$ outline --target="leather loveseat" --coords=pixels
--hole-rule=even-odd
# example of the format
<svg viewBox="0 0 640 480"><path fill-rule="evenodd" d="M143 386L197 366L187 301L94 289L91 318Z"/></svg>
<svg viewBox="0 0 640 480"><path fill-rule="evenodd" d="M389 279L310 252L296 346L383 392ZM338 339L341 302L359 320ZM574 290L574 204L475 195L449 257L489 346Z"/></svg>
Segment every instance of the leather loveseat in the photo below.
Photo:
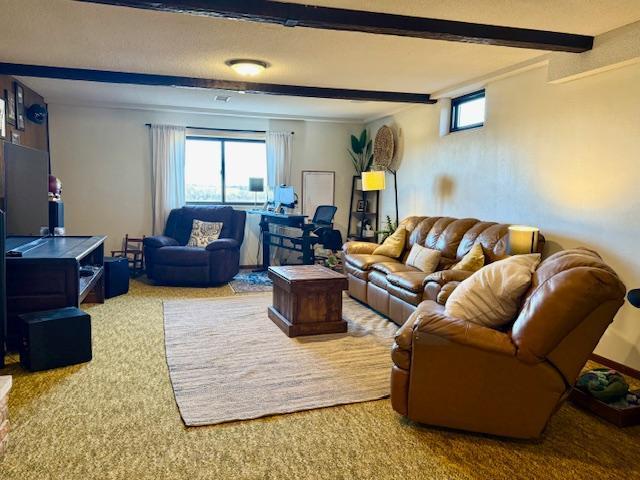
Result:
<svg viewBox="0 0 640 480"><path fill-rule="evenodd" d="M392 352L391 400L394 410L416 422L518 438L536 438L542 433L550 418L566 398L582 368L624 300L625 287L613 270L594 252L584 249L573 249L559 252L542 261L533 275L531 287L524 297L515 321L503 329L497 330L447 316L443 305L431 300L423 301L397 333Z"/></svg>
<svg viewBox="0 0 640 480"><path fill-rule="evenodd" d="M401 326L423 300L437 301L439 296L449 291L456 283L465 279L473 273L462 270L451 270L451 267L461 260L477 242L481 243L486 264L505 258L507 254L508 225L481 221L469 218L459 219L448 217L430 217L414 216L404 219L398 227L407 229L405 249L399 259L373 254L378 244L367 242L346 242L343 247L343 258L349 283L349 295L363 302L394 321ZM426 274L416 268L403 264L414 243L442 252L440 262L436 273ZM539 250L544 246L544 238L540 235Z"/></svg>
<svg viewBox="0 0 640 480"><path fill-rule="evenodd" d="M240 250L244 237L246 213L227 206L190 206L171 210L163 235L144 238L145 267L147 276L158 283L172 285L214 285L228 282L239 272ZM208 244L205 248L187 246L192 230L193 220L223 223L220 238Z"/></svg>

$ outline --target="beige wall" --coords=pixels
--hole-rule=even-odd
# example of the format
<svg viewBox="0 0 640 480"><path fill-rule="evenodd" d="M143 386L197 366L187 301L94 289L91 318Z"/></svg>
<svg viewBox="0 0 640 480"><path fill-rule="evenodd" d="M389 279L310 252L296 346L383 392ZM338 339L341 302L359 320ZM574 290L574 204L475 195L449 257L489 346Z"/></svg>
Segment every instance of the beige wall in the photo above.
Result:
<svg viewBox="0 0 640 480"><path fill-rule="evenodd" d="M440 136L440 119L447 102L412 108L369 125L373 133L382 124L395 125L399 132L401 159L398 176L400 217L415 214L467 217L540 226L552 250L582 245L596 249L621 276L628 288L640 287L640 198L638 185L640 177L640 65L636 64L564 84L548 85L546 67L487 84L487 120L483 128ZM640 369L640 311L626 303L596 350L599 354ZM382 196L386 212L392 213L391 189Z"/></svg>
<svg viewBox="0 0 640 480"><path fill-rule="evenodd" d="M108 236L107 250L118 248L125 233L139 235L151 233L150 139L146 123L161 123L207 127L286 131L295 131L291 182L300 194L301 174L302 169L336 170L336 204L339 208L336 222L338 227L346 231L347 213L352 166L347 154L348 136L362 129L362 124L352 124L272 120L255 118L212 116L153 111L72 106L53 103L49 105L52 172L62 179L66 229L69 234L104 234ZM241 260L244 265L255 265L258 246L258 217L249 215Z"/></svg>

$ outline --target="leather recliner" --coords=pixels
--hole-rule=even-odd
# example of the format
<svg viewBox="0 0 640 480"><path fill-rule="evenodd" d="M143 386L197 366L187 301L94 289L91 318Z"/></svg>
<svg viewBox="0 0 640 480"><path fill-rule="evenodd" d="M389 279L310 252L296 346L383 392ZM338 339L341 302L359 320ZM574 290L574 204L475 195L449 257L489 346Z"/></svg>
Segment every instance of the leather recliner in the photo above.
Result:
<svg viewBox="0 0 640 480"><path fill-rule="evenodd" d="M623 302L626 288L614 271L594 252L584 249L560 251L541 262L533 276L532 284L512 325L502 331L447 316L443 305L431 300L423 301L397 333L392 352L391 402L394 410L416 422L517 438L535 438L541 435L550 418L566 398L580 371Z"/></svg>
<svg viewBox="0 0 640 480"><path fill-rule="evenodd" d="M398 227L407 229L407 238L405 248L399 259L372 254L379 244L367 242L346 242L343 247L343 258L346 272L349 282L349 295L368 305L401 326L423 300L437 301L442 288L450 282L465 280L472 272L451 269L478 241L482 246L486 264L505 258L507 254L508 225L481 221L472 218L458 219L447 217L429 217L413 216L403 220ZM412 246L416 244L441 251L441 258L437 271L427 275L416 268L403 264ZM538 247L540 252L544 244L544 237L540 236Z"/></svg>
<svg viewBox="0 0 640 480"><path fill-rule="evenodd" d="M215 285L228 282L239 272L240 256L240 248L243 243L246 218L246 212L237 210L227 206L189 206L172 210L167 220L164 235L148 237L144 239L145 268L147 276L158 283L169 285ZM204 248L187 246L190 236L194 219L210 222L222 222L223 226L219 239L212 242Z"/></svg>

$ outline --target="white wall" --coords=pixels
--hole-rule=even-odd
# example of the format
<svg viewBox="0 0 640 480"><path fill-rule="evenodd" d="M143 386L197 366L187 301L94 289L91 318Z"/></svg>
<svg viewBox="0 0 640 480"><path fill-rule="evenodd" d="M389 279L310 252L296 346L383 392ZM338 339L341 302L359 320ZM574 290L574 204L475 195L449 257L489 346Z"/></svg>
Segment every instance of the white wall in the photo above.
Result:
<svg viewBox="0 0 640 480"><path fill-rule="evenodd" d="M346 232L348 206L353 169L346 150L350 134L362 130L362 124L356 124L271 120L259 118L214 116L153 111L74 106L51 103L49 109L52 172L62 180L65 206L65 224L68 234L103 234L108 236L107 250L118 248L125 233L132 235L150 235L152 222L151 209L150 138L146 123L163 123L190 126L260 130L295 131L293 151L292 183L300 193L301 171L305 169L334 170L336 174L337 227ZM241 260L242 265L256 265L258 229L258 217L249 214Z"/></svg>
<svg viewBox="0 0 640 480"><path fill-rule="evenodd" d="M466 217L539 226L547 239L550 251L582 245L596 249L619 274L629 289L640 287L640 198L638 185L640 177L640 65L636 64L556 86L547 82L547 68L543 67L486 85L487 119L483 128L440 136L441 108L447 108L447 102L412 108L368 125L373 133L383 124L394 125L399 132L401 159L398 176L400 217L416 214ZM596 349L599 354L640 369L640 311L626 303ZM384 211L392 213L392 189L383 193Z"/></svg>

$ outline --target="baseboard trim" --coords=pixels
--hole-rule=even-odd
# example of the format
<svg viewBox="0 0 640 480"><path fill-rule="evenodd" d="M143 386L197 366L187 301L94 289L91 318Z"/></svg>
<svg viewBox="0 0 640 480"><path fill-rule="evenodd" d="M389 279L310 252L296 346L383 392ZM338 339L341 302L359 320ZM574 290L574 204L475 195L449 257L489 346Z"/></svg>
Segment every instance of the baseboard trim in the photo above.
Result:
<svg viewBox="0 0 640 480"><path fill-rule="evenodd" d="M596 354L591 354L590 359L605 366L612 368L625 375L638 379L640 379L640 371L617 362L606 358Z"/></svg>
<svg viewBox="0 0 640 480"><path fill-rule="evenodd" d="M256 269L262 266L263 265L240 265L239 269Z"/></svg>

